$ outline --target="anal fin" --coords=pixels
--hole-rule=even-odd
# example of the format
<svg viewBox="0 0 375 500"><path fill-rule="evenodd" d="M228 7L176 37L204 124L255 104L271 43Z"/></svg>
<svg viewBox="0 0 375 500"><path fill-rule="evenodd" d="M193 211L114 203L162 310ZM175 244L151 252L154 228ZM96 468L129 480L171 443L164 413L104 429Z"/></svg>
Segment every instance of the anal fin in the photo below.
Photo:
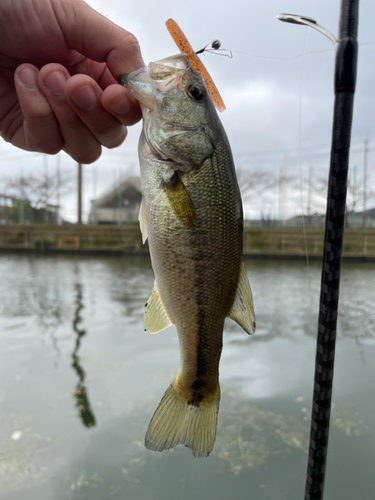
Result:
<svg viewBox="0 0 375 500"><path fill-rule="evenodd" d="M242 261L236 294L230 311L228 317L236 322L249 334L253 334L256 326L254 308L252 294L244 263Z"/></svg>
<svg viewBox="0 0 375 500"><path fill-rule="evenodd" d="M148 301L146 305L146 309L144 315L144 328L147 333L156 333L172 325L172 323L169 318L166 312L163 304L160 297L155 280L154 286L151 293Z"/></svg>

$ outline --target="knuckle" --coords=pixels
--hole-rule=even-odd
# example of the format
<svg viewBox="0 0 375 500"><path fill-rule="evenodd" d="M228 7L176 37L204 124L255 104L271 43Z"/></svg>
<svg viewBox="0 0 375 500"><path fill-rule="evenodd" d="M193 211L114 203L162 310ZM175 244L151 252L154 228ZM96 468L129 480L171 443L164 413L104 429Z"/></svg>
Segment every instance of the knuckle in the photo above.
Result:
<svg viewBox="0 0 375 500"><path fill-rule="evenodd" d="M43 152L47 154L54 155L61 151L63 146L63 142L61 138L60 140L50 141L43 146L44 150Z"/></svg>
<svg viewBox="0 0 375 500"><path fill-rule="evenodd" d="M110 121L106 122L100 122L94 126L94 130L93 130L96 136L97 136L104 141L111 138L111 136L113 136L116 129L116 125L112 124L114 123Z"/></svg>
<svg viewBox="0 0 375 500"><path fill-rule="evenodd" d="M29 132L26 136L26 141L28 146L31 150L43 153L52 155L57 154L61 150L63 146L63 142L61 137L55 137L47 136L46 134L42 135L36 135Z"/></svg>
<svg viewBox="0 0 375 500"><path fill-rule="evenodd" d="M14 139L18 132L21 128L23 124L23 120L21 119L15 119L1 126L0 131L0 135L4 141L11 143L13 143Z"/></svg>
<svg viewBox="0 0 375 500"><path fill-rule="evenodd" d="M124 37L123 42L125 48L126 46L126 49L127 57L134 62L138 60L140 64L139 67L144 64L142 60L141 50L140 45L137 39L132 33L128 32L127 32Z"/></svg>
<svg viewBox="0 0 375 500"><path fill-rule="evenodd" d="M79 127L83 124L81 119L72 108L66 112L66 114L63 119L64 125L64 126L69 127L75 128L78 124Z"/></svg>
<svg viewBox="0 0 375 500"><path fill-rule="evenodd" d="M34 116L26 118L24 122L25 137L28 147L32 150L48 154L55 154L62 149L63 145L62 137L59 128L53 115L48 117L48 119L39 117L37 118Z"/></svg>
<svg viewBox="0 0 375 500"><path fill-rule="evenodd" d="M36 126L46 121L50 120L54 120L54 114L50 106L43 103L35 103L33 107L29 111L26 116L29 121L33 121Z"/></svg>
<svg viewBox="0 0 375 500"><path fill-rule="evenodd" d="M59 128L57 124L56 119L53 112L49 112L41 107L35 108L34 112L29 114L25 119L24 123L26 140L30 148L36 151L50 154L54 154L61 150L63 144Z"/></svg>
<svg viewBox="0 0 375 500"><path fill-rule="evenodd" d="M92 129L93 133L99 142L103 145L108 148L113 148L117 146L122 143L126 135L126 127L125 127L117 121L111 120L103 120L97 123Z"/></svg>
<svg viewBox="0 0 375 500"><path fill-rule="evenodd" d="M140 55L141 51L139 43L137 39L131 32L127 32L125 36L125 40L127 44L128 51L132 52L135 55Z"/></svg>
<svg viewBox="0 0 375 500"><path fill-rule="evenodd" d="M101 146L98 144L93 144L95 145L90 144L90 148L86 146L86 148L81 150L69 151L70 156L78 163L86 164L90 164L96 161L101 155Z"/></svg>
<svg viewBox="0 0 375 500"><path fill-rule="evenodd" d="M103 145L109 149L111 149L115 148L119 146L123 143L126 138L127 134L127 130L126 127L122 127L120 133L115 136L115 135L110 139L112 140L107 142L109 143Z"/></svg>

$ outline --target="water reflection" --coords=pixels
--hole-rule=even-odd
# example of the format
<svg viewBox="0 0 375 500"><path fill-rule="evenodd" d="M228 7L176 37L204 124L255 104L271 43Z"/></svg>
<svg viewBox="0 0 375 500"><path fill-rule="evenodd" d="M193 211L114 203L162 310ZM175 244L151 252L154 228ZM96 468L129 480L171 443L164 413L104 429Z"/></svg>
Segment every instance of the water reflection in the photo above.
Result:
<svg viewBox="0 0 375 500"><path fill-rule="evenodd" d="M80 359L78 354L81 344L81 339L86 335L86 330L79 327L82 322L81 312L84 307L83 302L83 288L81 283L75 283L75 303L76 307L72 326L77 335L74 350L71 355L72 359L72 366L77 374L78 376L78 381L74 395L76 406L78 409L82 423L87 427L92 427L96 425L96 420L89 401L87 388L84 383L86 374L80 363Z"/></svg>
<svg viewBox="0 0 375 500"><path fill-rule="evenodd" d="M308 279L305 267L299 263L250 261L246 263L254 294L258 328L251 338L230 320L226 321L221 369L222 396L216 445L209 459L195 459L184 447L162 454L148 451L143 446L144 435L152 413L178 368L178 341L173 329L154 336L145 336L142 327L143 308L153 284L153 275L148 257L46 257L2 256L0 263L0 494L1 500L48 499L52 500L85 499L190 500L195 497L210 500L241 500L249 497L259 500L300 500L303 496L306 465L313 370L319 299L320 267L312 263ZM349 265L343 266L333 412L326 489L329 500L373 500L375 488L375 428L372 421L375 411L375 314L373 305L375 294L374 265ZM23 436L17 441L10 439L16 430Z"/></svg>
<svg viewBox="0 0 375 500"><path fill-rule="evenodd" d="M113 260L107 260L106 264L108 271L111 275L111 280L109 290L112 302L122 303L122 314L128 318L133 323L143 321L144 305L148 298L154 283L154 278L149 257L138 257L136 256L131 259Z"/></svg>
<svg viewBox="0 0 375 500"><path fill-rule="evenodd" d="M305 477L303 472L306 468L309 431L308 417L310 410L304 406L306 402L303 398L293 401L277 401L256 403L231 386L224 386L223 408L219 421L217 440L210 458L204 461L195 459L181 446L169 452L157 453L146 450L143 445L144 428L147 424L146 414L149 408L136 406L128 414L111 420L111 425L98 430L95 440L91 440L86 449L76 454L69 483L64 487L70 491L72 499L86 498L91 500L135 498L139 500L174 499L189 500L194 497L211 499L236 500L251 497L261 500L279 499L296 500L302 497ZM358 451L363 439L369 439L368 429L357 412L337 407L332 412L333 442L348 440L353 450ZM334 460L340 460L336 454Z"/></svg>

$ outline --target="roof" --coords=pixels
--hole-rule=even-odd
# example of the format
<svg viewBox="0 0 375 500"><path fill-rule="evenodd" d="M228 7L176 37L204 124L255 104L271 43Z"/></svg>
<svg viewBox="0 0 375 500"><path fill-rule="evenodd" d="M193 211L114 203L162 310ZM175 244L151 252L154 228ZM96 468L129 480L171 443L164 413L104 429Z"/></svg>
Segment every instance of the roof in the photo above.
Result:
<svg viewBox="0 0 375 500"><path fill-rule="evenodd" d="M141 189L140 176L130 176L123 181L121 186L122 194L123 201L128 200L131 204L135 203L139 203L142 195ZM108 191L97 200L97 207L118 207L118 193L119 189L117 185Z"/></svg>

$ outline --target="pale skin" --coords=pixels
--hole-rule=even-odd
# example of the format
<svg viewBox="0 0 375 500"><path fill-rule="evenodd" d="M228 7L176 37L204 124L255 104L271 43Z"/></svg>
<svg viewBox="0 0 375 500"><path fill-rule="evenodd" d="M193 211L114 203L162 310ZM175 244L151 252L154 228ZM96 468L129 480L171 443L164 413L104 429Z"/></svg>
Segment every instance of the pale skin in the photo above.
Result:
<svg viewBox="0 0 375 500"><path fill-rule="evenodd" d="M92 163L100 156L102 147L113 148L121 144L127 135L126 126L134 124L141 119L141 113L137 102L125 88L116 83L120 74L134 71L144 65L137 40L132 34L116 25L91 8L82 0L0 0L0 134L4 140L21 149L51 154L64 150L77 162Z"/></svg>

